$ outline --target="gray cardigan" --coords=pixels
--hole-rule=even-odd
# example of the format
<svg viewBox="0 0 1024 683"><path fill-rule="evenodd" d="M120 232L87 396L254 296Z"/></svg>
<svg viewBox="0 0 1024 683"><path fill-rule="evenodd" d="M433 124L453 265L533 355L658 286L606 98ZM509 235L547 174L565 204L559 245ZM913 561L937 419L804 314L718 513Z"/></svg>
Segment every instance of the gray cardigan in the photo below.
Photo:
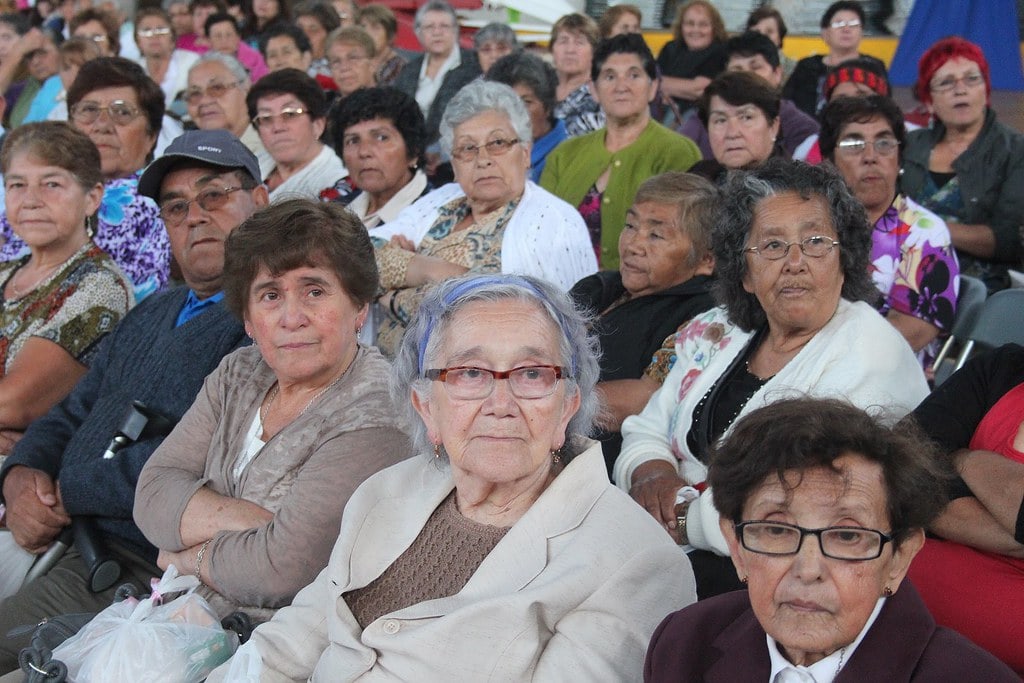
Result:
<svg viewBox="0 0 1024 683"><path fill-rule="evenodd" d="M986 113L984 126L976 139L952 164L957 175L964 204L963 214L957 217L958 221L967 224L986 224L992 229L996 240L994 262L1019 264L1024 251L1021 244L1021 228L1024 223L1024 136L996 120L995 114L990 108ZM945 135L945 127L937 120L933 129L922 129L909 132L903 159L902 192L918 201L928 181L930 155L933 148Z"/></svg>
<svg viewBox="0 0 1024 683"><path fill-rule="evenodd" d="M222 616L240 607L259 620L268 618L274 609L285 605L325 567L340 526L342 511L351 494L368 476L401 460L409 451L409 441L398 425L386 390L388 364L376 350L361 348L346 375L307 410L267 442L236 481L232 472L259 404L276 379L255 346L230 354L208 378L193 405L149 461L140 475L135 507L135 519L149 540L160 548L176 552L184 549L179 525L188 501L203 485L222 495L248 500L274 512L274 519L264 526L244 531L218 532L204 555L204 563L221 595L204 586L203 593Z"/></svg>

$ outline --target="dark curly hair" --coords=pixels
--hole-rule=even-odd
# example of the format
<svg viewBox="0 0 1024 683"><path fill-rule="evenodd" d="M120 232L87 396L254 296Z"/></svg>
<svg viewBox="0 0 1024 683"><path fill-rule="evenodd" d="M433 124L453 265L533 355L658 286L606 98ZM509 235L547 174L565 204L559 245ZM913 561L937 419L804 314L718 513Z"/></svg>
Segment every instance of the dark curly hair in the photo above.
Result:
<svg viewBox="0 0 1024 683"><path fill-rule="evenodd" d="M274 96L287 94L292 95L301 101L311 119L315 120L326 116L328 104L323 91L316 80L301 70L291 68L287 68L266 74L253 85L246 96L246 101L250 120L257 115L257 104L259 99Z"/></svg>
<svg viewBox="0 0 1024 683"><path fill-rule="evenodd" d="M259 36L258 47L260 52L265 59L270 39L285 36L291 38L300 53L311 52L312 48L311 44L306 34L297 25L289 23L275 23Z"/></svg>
<svg viewBox="0 0 1024 683"><path fill-rule="evenodd" d="M424 152L427 140L426 124L421 110L415 100L409 95L392 87L376 87L357 90L341 101L331 114L329 125L336 153L341 157L345 130L355 124L375 119L382 119L390 121L400 133L406 145L407 157L411 160L415 159L418 168L423 168L425 164Z"/></svg>
<svg viewBox="0 0 1024 683"><path fill-rule="evenodd" d="M716 96L735 107L752 104L762 111L769 125L778 119L781 107L781 92L759 75L749 71L733 71L720 74L707 86L698 101L698 116L707 129L712 98Z"/></svg>
<svg viewBox="0 0 1024 683"><path fill-rule="evenodd" d="M898 105L891 98L878 95L872 95L865 97L838 97L827 104L819 116L821 127L819 134L819 146L823 158L833 161L837 143L843 127L850 123L865 123L875 117L881 117L888 123L900 147L901 156L906 137L903 114Z"/></svg>
<svg viewBox="0 0 1024 683"><path fill-rule="evenodd" d="M77 76L67 91L67 104L69 112L88 94L99 89L115 87L131 87L135 92L147 123L147 132L155 136L160 132L165 111L165 98L160 86L150 78L139 64L121 57L100 57L86 62L81 66Z"/></svg>
<svg viewBox="0 0 1024 683"><path fill-rule="evenodd" d="M612 54L635 54L640 60L645 71L652 81L657 78L657 69L654 57L642 34L622 34L599 42L594 51L591 68L591 79L596 82L604 64Z"/></svg>
<svg viewBox="0 0 1024 683"><path fill-rule="evenodd" d="M927 528L947 503L946 487L953 473L942 464L934 446L911 419L889 429L865 411L839 400L802 397L779 400L752 412L737 422L732 432L713 448L707 480L714 492L713 502L722 517L735 523L743 522L743 509L751 494L773 476L791 491L799 486L800 476L795 485L785 475L817 468L828 468L843 477L843 470L836 468L835 461L843 455L855 454L881 466L890 531L895 548L915 530Z"/></svg>
<svg viewBox="0 0 1024 683"><path fill-rule="evenodd" d="M367 230L355 215L338 204L321 202L309 199L292 199L275 203L253 214L229 235L225 245L225 261L223 279L226 306L241 320L247 311L249 289L262 268L275 276L303 266L323 267L335 273L349 297L358 307L371 302L378 292L379 280L373 248Z"/></svg>
<svg viewBox="0 0 1024 683"><path fill-rule="evenodd" d="M744 289L743 282L747 272L746 248L760 202L766 198L793 192L804 199L819 197L827 206L839 243L839 261L844 277L841 294L846 300L874 302L880 296L869 275L871 235L865 210L860 201L853 197L843 179L834 168L827 165L812 166L802 162L780 159L770 159L756 169L730 172L723 189L723 202L716 216L712 236L717 278L714 291L717 301L726 307L730 321L746 331L756 330L767 322L767 316L756 296Z"/></svg>

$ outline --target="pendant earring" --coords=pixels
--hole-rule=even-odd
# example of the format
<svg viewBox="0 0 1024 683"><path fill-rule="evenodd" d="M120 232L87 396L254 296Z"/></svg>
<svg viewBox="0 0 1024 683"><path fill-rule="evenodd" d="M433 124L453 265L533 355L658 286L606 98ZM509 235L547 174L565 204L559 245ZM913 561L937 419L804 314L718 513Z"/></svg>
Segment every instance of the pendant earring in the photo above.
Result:
<svg viewBox="0 0 1024 683"><path fill-rule="evenodd" d="M561 462L561 458L558 452L553 449L550 453L552 460L553 465L559 465Z"/></svg>
<svg viewBox="0 0 1024 683"><path fill-rule="evenodd" d="M435 443L433 449L433 453L435 460L439 460L441 456L440 451L441 446L440 443Z"/></svg>

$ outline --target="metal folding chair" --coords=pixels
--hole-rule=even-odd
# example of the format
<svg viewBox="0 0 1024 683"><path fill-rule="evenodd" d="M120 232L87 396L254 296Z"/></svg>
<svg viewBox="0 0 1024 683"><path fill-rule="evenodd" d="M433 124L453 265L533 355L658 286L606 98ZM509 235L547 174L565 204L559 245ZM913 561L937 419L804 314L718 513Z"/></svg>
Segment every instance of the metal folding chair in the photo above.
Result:
<svg viewBox="0 0 1024 683"><path fill-rule="evenodd" d="M1009 343L1024 344L1024 289L1007 289L995 293L986 300L956 360L954 371L960 369L967 361L975 348L991 349Z"/></svg>
<svg viewBox="0 0 1024 683"><path fill-rule="evenodd" d="M941 384L958 368L956 357L949 357L955 347L964 345L976 322L987 297L987 288L981 280L970 276L960 275L959 289L956 315L948 337L942 346L933 364L935 387Z"/></svg>

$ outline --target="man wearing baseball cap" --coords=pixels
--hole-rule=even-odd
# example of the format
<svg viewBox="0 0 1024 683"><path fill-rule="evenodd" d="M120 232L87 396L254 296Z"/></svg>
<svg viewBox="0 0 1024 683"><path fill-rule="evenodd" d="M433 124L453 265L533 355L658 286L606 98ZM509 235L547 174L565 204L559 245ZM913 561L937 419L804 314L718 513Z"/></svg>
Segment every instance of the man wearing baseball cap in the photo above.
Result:
<svg viewBox="0 0 1024 683"><path fill-rule="evenodd" d="M157 553L131 519L136 482L143 465L165 436L168 428L146 430L133 441L136 429L125 429L125 416L136 401L147 412L177 422L192 403L206 376L216 368L223 356L247 342L242 325L222 304L221 278L226 235L268 201L255 156L228 131L190 131L176 139L139 179L139 192L156 200L186 285L147 297L108 335L87 374L63 402L32 424L0 469L0 482L8 527L19 546L33 553L43 553L73 519L90 518L101 546L121 567L121 576L110 588L94 593L90 584L89 554L74 544L46 574L25 585L16 594L0 602L0 674L18 669L18 650L27 644L29 633L14 639L4 637L10 629L61 614L99 611L111 603L115 586L129 580L148 593L149 578L162 574L155 564ZM111 441L120 434L124 443Z"/></svg>

